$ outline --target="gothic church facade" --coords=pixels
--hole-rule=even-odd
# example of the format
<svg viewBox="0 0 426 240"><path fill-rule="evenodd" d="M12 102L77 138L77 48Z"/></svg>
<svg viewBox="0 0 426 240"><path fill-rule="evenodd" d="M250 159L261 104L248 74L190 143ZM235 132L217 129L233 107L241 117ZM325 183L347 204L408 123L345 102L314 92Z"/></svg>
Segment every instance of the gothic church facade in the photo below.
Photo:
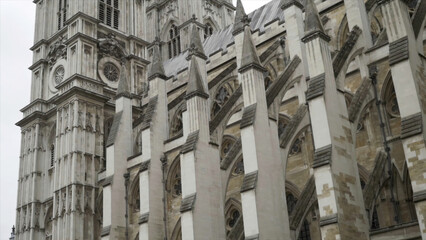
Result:
<svg viewBox="0 0 426 240"><path fill-rule="evenodd" d="M33 57L30 103L22 109L23 117L18 123L22 135L17 199L16 239L280 239L426 239L426 61L425 0L273 0L250 14L246 13L240 0L235 7L230 0L36 0L36 21Z"/></svg>

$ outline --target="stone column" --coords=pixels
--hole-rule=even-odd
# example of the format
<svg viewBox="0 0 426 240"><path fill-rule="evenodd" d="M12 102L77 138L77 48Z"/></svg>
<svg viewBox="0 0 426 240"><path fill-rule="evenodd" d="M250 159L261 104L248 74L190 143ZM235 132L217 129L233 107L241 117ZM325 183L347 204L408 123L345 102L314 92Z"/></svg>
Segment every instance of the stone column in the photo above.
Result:
<svg viewBox="0 0 426 240"><path fill-rule="evenodd" d="M307 88L306 77L309 76L309 70L306 55L306 50L305 46L301 40L304 35L303 12L303 5L297 0L284 0L283 3L282 8L284 12L285 23L285 27L287 32L286 39L287 40L290 58L292 59L296 56L300 56L302 61L302 72L303 76L300 81L300 82L295 84L298 94L299 104L304 104L306 101L305 96L305 92Z"/></svg>
<svg viewBox="0 0 426 240"><path fill-rule="evenodd" d="M252 41L250 27L245 25L242 45L236 47L243 54L236 60L240 63L239 76L243 91L244 110L240 125L245 174L241 190L241 198L244 223L244 230L246 239L290 239L290 234L285 194L284 174L283 169L275 124L269 124L268 109L267 107L263 75L265 69L260 65L260 61L257 55L255 47Z"/></svg>
<svg viewBox="0 0 426 240"><path fill-rule="evenodd" d="M381 1L381 10L384 17L384 21L389 41L389 63L391 67L392 78L400 111L401 119L401 137L407 165L413 190L413 196L422 237L422 239L426 239L426 182L425 178L426 166L426 145L424 128L426 124L426 119L425 115L426 109L426 89L424 63L419 57L416 45L416 40L409 15L407 6L405 2L400 0L390 0L386 1Z"/></svg>
<svg viewBox="0 0 426 240"><path fill-rule="evenodd" d="M166 85L166 79L159 49L159 39L156 40L153 49L153 58L148 78L150 89L149 96L150 98L142 127L142 162L139 175L140 187L140 197L141 205L139 223L139 240L158 239L165 239L163 216L164 217L163 198L162 169L161 157L163 156L164 146L163 142L167 139L168 127L168 115Z"/></svg>
<svg viewBox="0 0 426 240"><path fill-rule="evenodd" d="M315 150L313 168L320 215L320 224L322 239L369 239L369 228L364 206L362 193L352 140L351 127L348 119L344 96L337 91L328 44L330 39L325 33L313 0L308 0L306 7L305 28L305 36L302 40L306 45L309 70L311 76L306 96L308 103Z"/></svg>

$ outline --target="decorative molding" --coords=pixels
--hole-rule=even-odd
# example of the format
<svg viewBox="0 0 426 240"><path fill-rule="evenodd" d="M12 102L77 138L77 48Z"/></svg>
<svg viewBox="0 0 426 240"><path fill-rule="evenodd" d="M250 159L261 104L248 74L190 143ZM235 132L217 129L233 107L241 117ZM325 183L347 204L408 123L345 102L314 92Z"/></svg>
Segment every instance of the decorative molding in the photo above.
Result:
<svg viewBox="0 0 426 240"><path fill-rule="evenodd" d="M152 121L153 116L155 112L158 100L158 95L149 100L147 107L147 108L144 115L145 115L142 125L142 128L140 129L144 130L150 128Z"/></svg>
<svg viewBox="0 0 426 240"><path fill-rule="evenodd" d="M389 44L389 63L391 66L396 64L409 58L409 54L408 37L406 36Z"/></svg>
<svg viewBox="0 0 426 240"><path fill-rule="evenodd" d="M240 193L255 189L256 187L257 180L258 176L258 171L255 171L247 174L245 174L241 188Z"/></svg>
<svg viewBox="0 0 426 240"><path fill-rule="evenodd" d="M99 45L98 43L100 57L110 56L120 60L122 63L125 62L128 55L125 49L124 48L116 38L116 37L114 33L108 33L108 34L104 36L104 38L99 39Z"/></svg>
<svg viewBox="0 0 426 240"><path fill-rule="evenodd" d="M67 39L65 39L67 38L62 36L58 38L58 40L51 45L50 48L49 52L47 56L49 66L51 66L52 67L57 61L58 60L62 58L65 59L67 58L67 46L65 43Z"/></svg>
<svg viewBox="0 0 426 240"><path fill-rule="evenodd" d="M193 132L188 135L187 140L185 143L182 147L181 154L183 154L187 153L196 149L196 147L198 140L199 136L199 132L198 130L194 132Z"/></svg>
<svg viewBox="0 0 426 240"><path fill-rule="evenodd" d="M255 234L250 236L245 237L245 240L258 240L259 238L259 234Z"/></svg>
<svg viewBox="0 0 426 240"><path fill-rule="evenodd" d="M241 119L240 128L241 129L253 125L255 121L257 104L255 103L245 108L244 109L243 114Z"/></svg>
<svg viewBox="0 0 426 240"><path fill-rule="evenodd" d="M297 111L292 118L287 126L284 130L280 137L280 147L285 149L287 145L291 138L295 133L302 120L306 114L307 110L307 106L305 105L300 105L300 106Z"/></svg>
<svg viewBox="0 0 426 240"><path fill-rule="evenodd" d="M150 165L151 160L150 162L150 160L145 160L147 161L142 162L139 169L140 172L143 172L149 169Z"/></svg>
<svg viewBox="0 0 426 240"><path fill-rule="evenodd" d="M338 223L338 217L337 212L336 214L328 215L330 216L321 217L319 223L320 227L326 226L327 225L334 224Z"/></svg>
<svg viewBox="0 0 426 240"><path fill-rule="evenodd" d="M314 158L313 168L317 168L326 165L331 164L332 158L332 144L325 146L316 150L315 149Z"/></svg>
<svg viewBox="0 0 426 240"><path fill-rule="evenodd" d="M148 212L141 214L138 219L138 223L141 224L147 223L149 220L149 212Z"/></svg>
<svg viewBox="0 0 426 240"><path fill-rule="evenodd" d="M294 81L290 81L291 77L301 62L301 60L296 54L284 71L277 80L273 82L271 86L267 89L266 93L267 105L268 107L273 103L275 99L279 94L285 86L287 86L293 82Z"/></svg>
<svg viewBox="0 0 426 240"><path fill-rule="evenodd" d="M309 86L306 94L306 98L308 101L323 95L325 90L325 73L323 73L321 74L316 76L310 79L309 84Z"/></svg>
<svg viewBox="0 0 426 240"><path fill-rule="evenodd" d="M402 118L401 121L401 139L409 138L409 137L422 133L423 129L422 117L421 113L417 113L410 116Z"/></svg>
<svg viewBox="0 0 426 240"><path fill-rule="evenodd" d="M180 210L181 213L187 212L192 210L194 206L196 198L196 193L192 193L194 194L189 195L182 199Z"/></svg>

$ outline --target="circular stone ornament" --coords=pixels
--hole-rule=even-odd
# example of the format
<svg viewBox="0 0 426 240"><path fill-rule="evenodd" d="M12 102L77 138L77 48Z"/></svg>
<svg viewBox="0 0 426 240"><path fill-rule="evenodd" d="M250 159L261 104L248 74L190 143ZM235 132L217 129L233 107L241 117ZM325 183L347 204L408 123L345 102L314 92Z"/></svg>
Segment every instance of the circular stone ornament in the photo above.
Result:
<svg viewBox="0 0 426 240"><path fill-rule="evenodd" d="M60 84L63 80L65 76L65 70L63 66L61 66L63 65L59 66L55 69L54 76L54 80L56 84Z"/></svg>
<svg viewBox="0 0 426 240"><path fill-rule="evenodd" d="M109 81L113 82L117 82L119 78L119 70L113 63L109 62L107 62L104 66L104 67L103 71L105 76Z"/></svg>

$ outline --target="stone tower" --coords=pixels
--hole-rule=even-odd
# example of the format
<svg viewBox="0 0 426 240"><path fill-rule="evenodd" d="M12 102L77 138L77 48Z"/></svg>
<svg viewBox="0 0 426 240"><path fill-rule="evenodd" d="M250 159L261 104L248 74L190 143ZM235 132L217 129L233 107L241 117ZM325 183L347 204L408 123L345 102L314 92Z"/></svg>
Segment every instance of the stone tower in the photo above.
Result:
<svg viewBox="0 0 426 240"><path fill-rule="evenodd" d="M234 7L231 0L34 0L37 7L33 58L30 103L22 109L23 119L17 123L22 132L15 239L136 239L140 240L157 239L238 239L426 239L426 183L423 176L426 171L425 122L426 37L425 24L426 1L381 0L273 0L251 13L246 13L241 0Z"/></svg>

